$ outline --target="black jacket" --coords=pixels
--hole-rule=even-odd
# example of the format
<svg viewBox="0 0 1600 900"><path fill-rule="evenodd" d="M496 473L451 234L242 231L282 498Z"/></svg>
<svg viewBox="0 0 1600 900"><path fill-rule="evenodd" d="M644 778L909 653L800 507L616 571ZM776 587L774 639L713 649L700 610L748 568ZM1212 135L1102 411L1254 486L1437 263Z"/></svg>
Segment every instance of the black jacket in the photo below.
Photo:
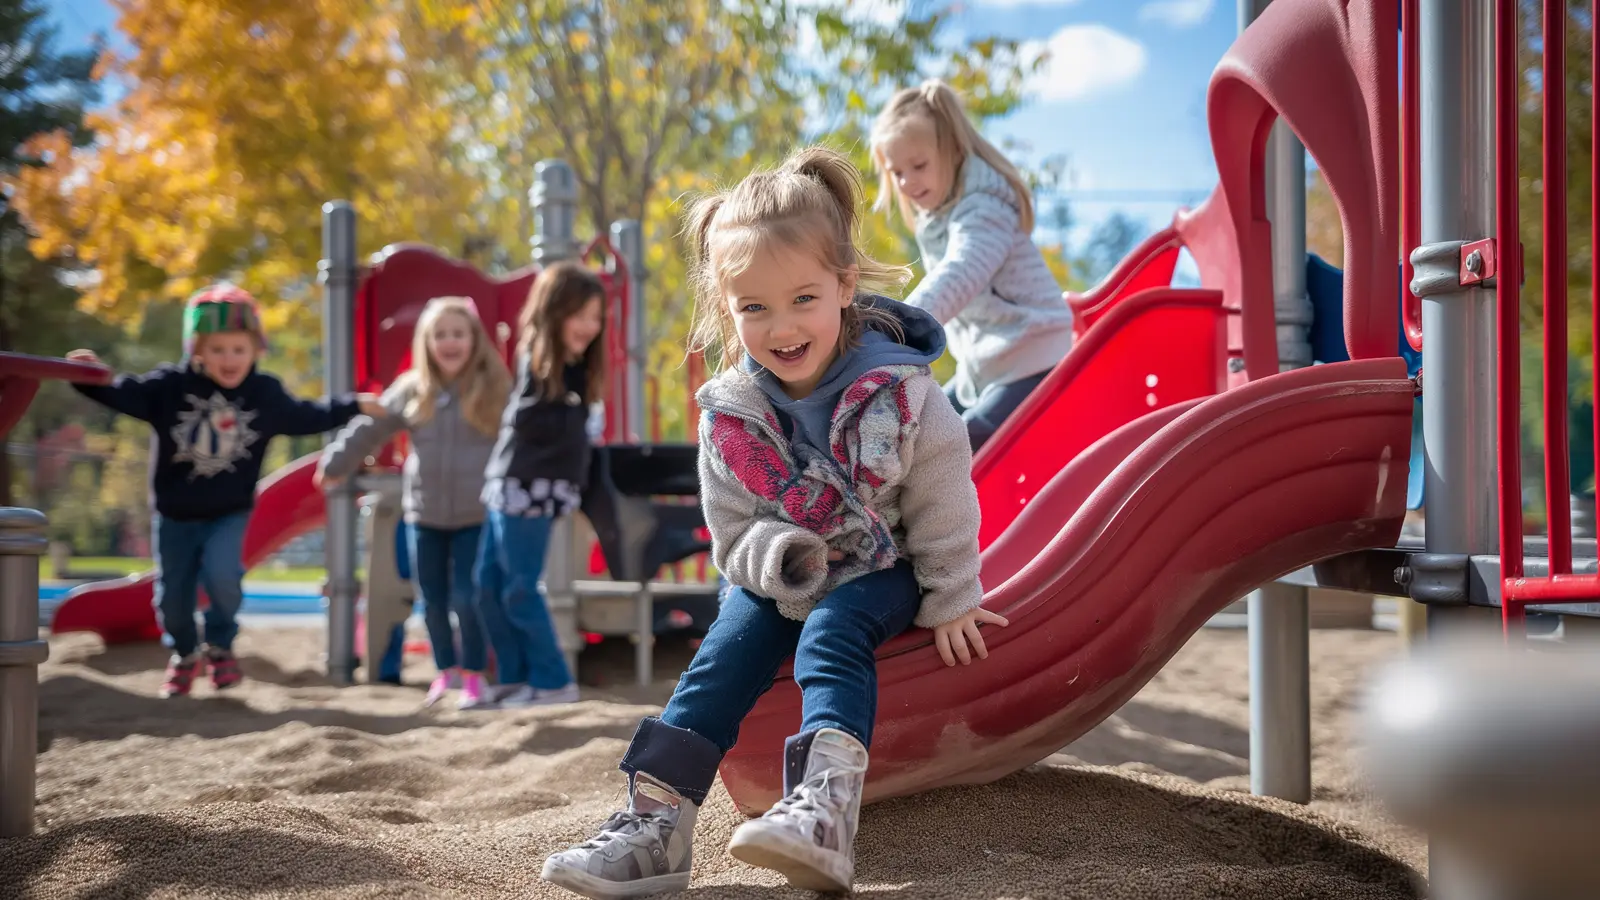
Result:
<svg viewBox="0 0 1600 900"><path fill-rule="evenodd" d="M353 397L327 401L301 400L290 395L276 377L253 369L236 388L225 389L200 372L186 366L164 365L146 374L118 376L110 386L74 385L80 393L114 410L150 423L153 427L151 466L152 506L161 516L177 520L211 519L252 508L268 441L275 435L316 435L342 426L360 411Z"/></svg>
<svg viewBox="0 0 1600 900"><path fill-rule="evenodd" d="M515 479L526 487L539 479L567 482L580 490L587 486L590 461L590 443L587 431L588 407L583 398L587 381L585 369L581 364L567 365L563 372L565 394L552 400L542 396L525 357L519 356L515 390L502 418L500 434L485 470L486 480Z"/></svg>

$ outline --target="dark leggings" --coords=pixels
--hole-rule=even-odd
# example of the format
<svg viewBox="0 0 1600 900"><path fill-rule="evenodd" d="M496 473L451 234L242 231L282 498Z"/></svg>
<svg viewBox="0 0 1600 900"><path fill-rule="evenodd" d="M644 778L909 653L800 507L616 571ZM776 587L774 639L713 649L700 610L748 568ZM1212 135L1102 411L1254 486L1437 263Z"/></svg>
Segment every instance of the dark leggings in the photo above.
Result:
<svg viewBox="0 0 1600 900"><path fill-rule="evenodd" d="M946 385L945 393L965 421L972 449L975 454L996 432L1010 414L1016 410L1048 375L1050 370L1003 384L991 384L982 391L974 405L969 408L964 406L956 399L954 386Z"/></svg>

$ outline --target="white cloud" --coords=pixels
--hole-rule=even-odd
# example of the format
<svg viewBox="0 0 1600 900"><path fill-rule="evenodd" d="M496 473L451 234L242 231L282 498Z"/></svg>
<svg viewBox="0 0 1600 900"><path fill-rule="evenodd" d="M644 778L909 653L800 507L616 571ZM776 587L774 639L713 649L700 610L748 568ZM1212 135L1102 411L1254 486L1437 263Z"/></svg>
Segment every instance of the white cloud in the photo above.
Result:
<svg viewBox="0 0 1600 900"><path fill-rule="evenodd" d="M1030 80L1029 90L1045 101L1076 101L1135 81L1146 67L1148 54L1143 44L1103 24L1065 26L1044 42L1026 42L1025 51L1048 54L1046 62Z"/></svg>
<svg viewBox="0 0 1600 900"><path fill-rule="evenodd" d="M1201 24L1209 15L1215 4L1214 0L1153 0L1143 5L1139 12L1139 21L1161 23L1174 28L1190 28Z"/></svg>

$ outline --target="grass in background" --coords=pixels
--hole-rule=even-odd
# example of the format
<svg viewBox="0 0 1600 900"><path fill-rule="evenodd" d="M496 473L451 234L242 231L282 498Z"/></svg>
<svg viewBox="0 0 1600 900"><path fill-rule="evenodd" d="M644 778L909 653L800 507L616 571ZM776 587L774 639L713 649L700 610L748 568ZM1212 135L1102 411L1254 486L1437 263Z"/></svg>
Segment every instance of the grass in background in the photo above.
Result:
<svg viewBox="0 0 1600 900"><path fill-rule="evenodd" d="M144 572L153 567L149 559L126 557L73 557L71 561L71 574L75 577L82 575L117 577ZM281 583L311 583L320 584L326 577L325 568L318 566L292 567L266 564L247 571L246 581ZM56 576L49 558L41 558L40 563L40 580L54 580ZM358 578L364 577L364 573L358 573Z"/></svg>

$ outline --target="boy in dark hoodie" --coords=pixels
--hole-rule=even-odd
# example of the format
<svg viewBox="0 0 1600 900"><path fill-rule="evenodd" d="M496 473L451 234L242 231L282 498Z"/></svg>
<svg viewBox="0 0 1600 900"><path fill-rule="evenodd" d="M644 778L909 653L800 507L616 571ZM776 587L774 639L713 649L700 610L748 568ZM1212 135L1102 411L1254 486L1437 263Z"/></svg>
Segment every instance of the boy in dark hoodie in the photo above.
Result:
<svg viewBox="0 0 1600 900"><path fill-rule="evenodd" d="M267 344L254 298L236 286L219 283L190 296L184 312L184 363L163 365L144 375L121 375L109 386L74 385L80 393L111 409L152 424L152 545L156 567L155 604L165 643L174 650L160 693L164 697L187 696L194 680L209 666L214 688L225 690L243 679L231 646L238 631L236 616L242 602L242 545L269 439L276 435L313 435L336 429L361 412L376 417L387 414L374 395L361 395L325 401L305 401L291 396L277 378L255 367ZM205 652L202 656L196 624L197 587L204 586L209 600L204 629ZM67 358L98 363L92 350L75 350Z"/></svg>

